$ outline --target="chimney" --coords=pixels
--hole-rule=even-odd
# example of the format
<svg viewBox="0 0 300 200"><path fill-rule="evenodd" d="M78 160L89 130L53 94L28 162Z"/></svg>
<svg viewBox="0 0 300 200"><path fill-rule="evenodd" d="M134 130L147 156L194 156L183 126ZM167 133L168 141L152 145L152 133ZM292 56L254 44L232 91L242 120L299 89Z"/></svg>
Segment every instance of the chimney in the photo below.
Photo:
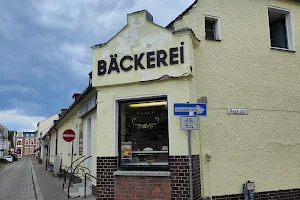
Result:
<svg viewBox="0 0 300 200"><path fill-rule="evenodd" d="M69 109L61 109L61 113L62 115Z"/></svg>
<svg viewBox="0 0 300 200"><path fill-rule="evenodd" d="M89 76L89 85L93 84L92 83L92 71L88 74Z"/></svg>
<svg viewBox="0 0 300 200"><path fill-rule="evenodd" d="M76 100L77 100L80 95L80 93L74 93L72 97L74 103Z"/></svg>

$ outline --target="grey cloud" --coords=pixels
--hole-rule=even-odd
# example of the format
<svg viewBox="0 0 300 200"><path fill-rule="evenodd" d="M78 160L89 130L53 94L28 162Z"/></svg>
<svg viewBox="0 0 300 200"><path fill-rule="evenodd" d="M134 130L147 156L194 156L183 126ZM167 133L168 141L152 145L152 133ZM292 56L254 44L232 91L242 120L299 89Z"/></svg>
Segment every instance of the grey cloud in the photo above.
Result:
<svg viewBox="0 0 300 200"><path fill-rule="evenodd" d="M16 84L4 84L0 85L0 93L12 92L16 92L33 95L37 95L39 92L35 89L31 87L28 87Z"/></svg>
<svg viewBox="0 0 300 200"><path fill-rule="evenodd" d="M25 115L26 114L29 115L33 113L39 113L42 109L43 106L40 104L36 103L28 102L14 98L12 98L11 100L10 98L10 103L13 108L17 108L23 111Z"/></svg>

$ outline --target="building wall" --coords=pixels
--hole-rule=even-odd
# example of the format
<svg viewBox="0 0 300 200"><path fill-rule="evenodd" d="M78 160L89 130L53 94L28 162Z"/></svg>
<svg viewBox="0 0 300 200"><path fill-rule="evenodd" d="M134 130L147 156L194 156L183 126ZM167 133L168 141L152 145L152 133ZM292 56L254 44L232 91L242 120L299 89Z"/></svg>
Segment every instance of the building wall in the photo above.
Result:
<svg viewBox="0 0 300 200"><path fill-rule="evenodd" d="M28 132L18 131L19 134L14 136L14 151L17 152L17 149L21 149L21 156L30 157L34 157L35 153L34 151L36 148L36 136L32 136L28 137L25 135L23 134L26 133L35 134L35 132ZM18 146L17 143L19 141L21 141L21 145ZM28 150L27 154L25 150L27 148ZM26 144L26 140L28 140L28 144ZM33 140L33 144L31 144L31 140ZM34 149L33 150L31 153L30 149Z"/></svg>
<svg viewBox="0 0 300 200"><path fill-rule="evenodd" d="M8 138L8 131L7 127L4 126L0 124L0 151L1 149L0 153L0 157L2 157L8 154L9 149Z"/></svg>
<svg viewBox="0 0 300 200"><path fill-rule="evenodd" d="M56 114L52 116L40 122L39 121L38 128L38 137L40 133L41 133L52 125L53 125L53 121L58 119L60 117L58 116L60 115Z"/></svg>
<svg viewBox="0 0 300 200"><path fill-rule="evenodd" d="M22 152L23 150L22 156L27 157L34 157L35 153L34 151L36 148L36 137L24 137L26 138L22 138L22 140L23 144L22 142L23 147ZM26 145L26 141L27 139L29 143L27 144L29 145ZM31 144L31 140L33 140L33 144ZM26 147L28 150L27 154L25 148L26 150ZM32 152L31 150L32 148Z"/></svg>
<svg viewBox="0 0 300 200"><path fill-rule="evenodd" d="M95 141L94 137L96 132L95 124L96 126L95 119L95 115L96 117L95 111L93 111L82 118L78 118L77 114L77 110L88 100L95 94L95 90L93 90L85 96L81 102L77 105L69 112L56 127L58 131L58 141L57 154L61 157L63 168L66 166L69 167L71 163L72 142L68 143L64 141L62 135L65 130L71 129L75 132L76 136L74 140L74 148L73 161L83 156L86 156L86 137L87 131L86 127L87 119L91 117L92 129L92 137L91 141L93 146ZM54 163L55 152L56 140L56 132L53 128L50 133L51 133L51 140L50 159L50 163ZM82 122L83 130L83 151L82 155L79 155L79 127ZM92 158L91 170L91 174L96 177L96 163L95 158L96 160L95 154ZM86 161L81 164L81 166L86 167ZM96 181L94 180L94 185L96 185ZM76 163L79 164L78 160ZM96 147L91 147L94 148Z"/></svg>
<svg viewBox="0 0 300 200"><path fill-rule="evenodd" d="M37 137L37 141L36 148L41 148L41 150L35 154L39 154L41 159L45 159L44 156L46 149L43 147L42 146L39 139L41 139L49 130L53 124L55 119L56 121L59 117L59 115L57 114L54 115L38 123Z"/></svg>
<svg viewBox="0 0 300 200"><path fill-rule="evenodd" d="M131 83L129 91L127 85L120 85L112 87L103 87L98 93L98 102L102 102L97 105L97 134L97 144L98 144L93 153L98 156L118 156L118 152L117 121L118 117L117 110L114 100L120 100L128 98L137 98L143 96L152 96L168 95L169 123L169 136L170 140L169 153L171 155L187 155L188 153L187 140L186 133L180 129L180 118L173 115L173 104L177 102L185 102L189 101L189 79L183 79L181 80L173 80L152 82L132 84ZM197 154L199 149L198 136L197 134L193 134L193 154Z"/></svg>
<svg viewBox="0 0 300 200"><path fill-rule="evenodd" d="M224 1L216 0L212 1L200 1L174 25L175 29L186 27L192 28L195 34L201 41L200 45L195 49L196 58L195 73L195 83L197 98L205 95L208 99L208 117L200 119L200 132L202 143L202 163L203 191L205 196L213 196L242 193L242 184L249 180L255 182L257 192L300 188L300 173L299 169L300 156L298 152L300 147L299 127L300 92L298 75L300 71L299 65L300 57L298 50L300 46L300 5L295 1L281 1L277 0L269 1L252 0L242 1L228 0ZM296 52L270 49L268 17L267 6L274 6L291 10L294 21L294 31ZM204 17L207 15L219 17L221 24L221 41L211 41L205 40L205 34ZM228 108L248 108L249 116L230 116L226 114ZM206 152L211 153L211 159L208 163L205 157Z"/></svg>

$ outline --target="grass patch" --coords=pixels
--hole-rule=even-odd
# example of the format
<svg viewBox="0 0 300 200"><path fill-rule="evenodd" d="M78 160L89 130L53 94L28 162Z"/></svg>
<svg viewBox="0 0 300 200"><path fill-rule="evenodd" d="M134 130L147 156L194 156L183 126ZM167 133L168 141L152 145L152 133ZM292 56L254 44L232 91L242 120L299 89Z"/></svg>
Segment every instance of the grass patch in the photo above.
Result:
<svg viewBox="0 0 300 200"><path fill-rule="evenodd" d="M0 162L0 169L5 166L9 164L10 163L6 163Z"/></svg>

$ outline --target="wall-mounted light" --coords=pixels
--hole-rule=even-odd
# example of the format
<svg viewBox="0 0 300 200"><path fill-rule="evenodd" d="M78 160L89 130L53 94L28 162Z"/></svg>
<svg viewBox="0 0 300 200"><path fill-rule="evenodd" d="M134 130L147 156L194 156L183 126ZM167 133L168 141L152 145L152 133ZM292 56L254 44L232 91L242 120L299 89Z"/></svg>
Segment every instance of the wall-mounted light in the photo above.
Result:
<svg viewBox="0 0 300 200"><path fill-rule="evenodd" d="M147 107L158 106L162 106L167 105L167 101L159 101L161 102L156 102L142 103L130 104L129 107L132 108Z"/></svg>

